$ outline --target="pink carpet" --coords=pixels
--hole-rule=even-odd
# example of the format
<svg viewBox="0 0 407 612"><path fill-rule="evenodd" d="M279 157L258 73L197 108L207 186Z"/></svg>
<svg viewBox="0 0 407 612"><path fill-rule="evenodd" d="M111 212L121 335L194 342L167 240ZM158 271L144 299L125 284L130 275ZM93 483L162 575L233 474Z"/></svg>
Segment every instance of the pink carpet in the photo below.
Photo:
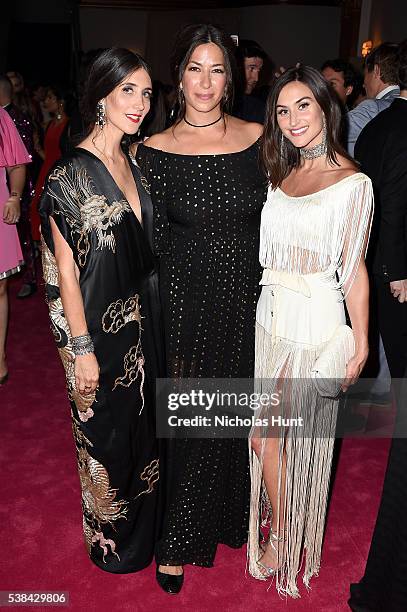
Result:
<svg viewBox="0 0 407 612"><path fill-rule="evenodd" d="M329 512L320 576L312 581L312 591L301 588L302 599L282 601L273 589L267 590L267 584L245 575L245 550L234 551L220 545L214 569L204 569L187 566L185 584L180 596L167 596L155 583L153 566L137 574L117 576L102 572L88 560L82 538L79 484L62 369L49 327L47 310L42 291L30 299L21 301L14 299L18 284L14 281L11 287L11 316L8 346L9 381L0 391L2 423L0 453L2 464L0 520L2 524L0 590L68 591L70 595L69 609L96 611L223 611L262 611L266 609L283 609L289 611L336 612L348 610L347 601L350 582L358 581L363 573L379 501L389 445L386 440L344 440Z"/></svg>

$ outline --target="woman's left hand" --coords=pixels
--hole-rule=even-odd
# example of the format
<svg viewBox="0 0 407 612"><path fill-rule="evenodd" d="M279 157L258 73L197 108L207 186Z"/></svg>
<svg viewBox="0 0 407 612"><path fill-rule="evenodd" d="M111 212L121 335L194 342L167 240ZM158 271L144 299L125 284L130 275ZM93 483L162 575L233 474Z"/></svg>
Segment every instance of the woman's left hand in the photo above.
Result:
<svg viewBox="0 0 407 612"><path fill-rule="evenodd" d="M14 224L18 222L20 218L20 202L18 198L10 197L7 201L4 206L3 217L3 221L8 224Z"/></svg>
<svg viewBox="0 0 407 612"><path fill-rule="evenodd" d="M368 354L368 349L361 351L357 352L350 360L347 365L345 379L342 385L342 391L346 392L350 386L356 383L364 367L367 360Z"/></svg>

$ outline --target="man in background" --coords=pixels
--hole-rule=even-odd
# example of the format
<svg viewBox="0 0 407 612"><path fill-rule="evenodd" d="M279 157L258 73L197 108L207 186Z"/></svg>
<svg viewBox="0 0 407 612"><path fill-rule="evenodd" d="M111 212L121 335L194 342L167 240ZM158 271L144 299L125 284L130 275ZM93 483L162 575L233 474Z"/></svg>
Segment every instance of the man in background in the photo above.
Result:
<svg viewBox="0 0 407 612"><path fill-rule="evenodd" d="M364 85L368 99L365 100L347 114L347 148L349 153L354 157L354 148L356 141L366 124L383 110L389 107L393 101L400 93L398 85L398 45L391 43L383 43L372 51L367 57L365 61L364 76Z"/></svg>
<svg viewBox="0 0 407 612"><path fill-rule="evenodd" d="M232 114L244 120L264 123L265 117L265 111L268 88L264 89L258 87L260 75L267 57L266 54L259 44L251 40L240 40L236 52L236 58L240 74L240 83L236 95Z"/></svg>
<svg viewBox="0 0 407 612"><path fill-rule="evenodd" d="M352 95L356 76L356 71L350 63L339 58L337 59L329 60L325 61L321 68L321 72L324 77L331 85L335 91L344 107L347 108L349 97Z"/></svg>
<svg viewBox="0 0 407 612"><path fill-rule="evenodd" d="M391 105L368 123L359 136L355 148L355 156L361 164L362 170L372 179L375 195L375 219L369 249L369 258L373 279L373 288L377 297L378 322L392 378L403 378L407 365L407 127L407 67L399 66L401 94L395 97Z"/></svg>
<svg viewBox="0 0 407 612"><path fill-rule="evenodd" d="M373 236L374 266L374 289L378 296L379 322L392 377L402 379L405 375L407 363L407 119L407 40L400 44L398 77L401 91L389 107L372 120L362 132L356 144L355 152L362 165L362 170L371 177L375 193L375 232ZM406 578L407 560L407 458L406 391L401 384L398 400L397 417L378 515L364 575L359 583L351 585L351 597L348 603L353 612L397 612L407 610L407 582Z"/></svg>

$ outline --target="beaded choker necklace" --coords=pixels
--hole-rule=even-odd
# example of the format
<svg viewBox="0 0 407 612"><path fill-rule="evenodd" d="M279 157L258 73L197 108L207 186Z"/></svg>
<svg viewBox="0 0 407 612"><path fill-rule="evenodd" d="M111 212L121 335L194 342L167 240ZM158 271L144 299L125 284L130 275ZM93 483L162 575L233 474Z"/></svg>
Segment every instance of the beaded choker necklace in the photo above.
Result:
<svg viewBox="0 0 407 612"><path fill-rule="evenodd" d="M186 119L186 117L183 118L186 123L190 126L196 128L203 128L211 126L217 123L223 118L223 114L221 114L219 118L212 122L207 124L201 125L197 125L193 124Z"/></svg>
<svg viewBox="0 0 407 612"><path fill-rule="evenodd" d="M300 148L300 153L301 157L305 159L310 160L326 155L327 149L326 138L321 143L310 148Z"/></svg>
<svg viewBox="0 0 407 612"><path fill-rule="evenodd" d="M308 148L300 148L300 156L304 159L310 160L326 155L327 151L327 136L326 121L323 115L323 120L322 139L321 143L312 147Z"/></svg>

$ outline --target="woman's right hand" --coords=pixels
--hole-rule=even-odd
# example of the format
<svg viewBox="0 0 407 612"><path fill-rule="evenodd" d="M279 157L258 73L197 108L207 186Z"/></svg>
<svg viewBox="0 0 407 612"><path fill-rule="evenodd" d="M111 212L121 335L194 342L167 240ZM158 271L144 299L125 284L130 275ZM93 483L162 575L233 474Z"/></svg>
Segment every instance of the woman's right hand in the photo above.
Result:
<svg viewBox="0 0 407 612"><path fill-rule="evenodd" d="M4 206L3 213L3 220L5 223L10 225L15 224L19 221L20 217L20 200L12 196L7 201Z"/></svg>
<svg viewBox="0 0 407 612"><path fill-rule="evenodd" d="M77 355L75 358L75 373L76 389L82 394L87 395L95 392L98 386L99 380L99 373L100 369L96 357L94 353L90 353L83 355Z"/></svg>

